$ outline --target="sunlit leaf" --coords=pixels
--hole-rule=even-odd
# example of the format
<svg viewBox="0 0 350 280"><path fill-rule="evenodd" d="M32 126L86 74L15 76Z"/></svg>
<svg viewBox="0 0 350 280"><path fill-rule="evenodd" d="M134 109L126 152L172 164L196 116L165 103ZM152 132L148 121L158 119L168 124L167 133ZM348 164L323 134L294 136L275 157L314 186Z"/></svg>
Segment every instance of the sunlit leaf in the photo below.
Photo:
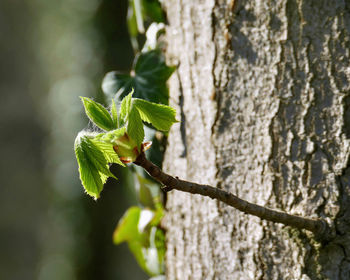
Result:
<svg viewBox="0 0 350 280"><path fill-rule="evenodd" d="M118 110L116 105L114 99L112 99L111 109L111 113L113 121L115 128L119 128L120 124L119 126L119 121Z"/></svg>
<svg viewBox="0 0 350 280"><path fill-rule="evenodd" d="M148 227L153 219L155 212L137 207L130 207L120 220L116 229L113 235L113 240L115 244L119 244L123 242L127 242L130 249L140 266L150 275L157 275L163 273L163 262L165 249L164 245L165 243L163 231L154 226ZM163 242L163 245L160 243Z"/></svg>
<svg viewBox="0 0 350 280"><path fill-rule="evenodd" d="M99 127L107 131L115 129L115 126L111 116L106 108L105 108L100 104L87 97L81 97L85 110L87 116L88 116L91 121Z"/></svg>
<svg viewBox="0 0 350 280"><path fill-rule="evenodd" d="M127 96L126 95L123 99L121 103L120 114L120 119L124 121L125 122L127 121L129 114L131 110L131 104L132 96L134 92L134 91L132 88L130 92Z"/></svg>
<svg viewBox="0 0 350 280"><path fill-rule="evenodd" d="M139 149L135 140L130 137L127 132L126 127L122 127L122 128L108 132L109 133L102 133L96 136L95 140L99 142L103 142L108 150L110 155L116 157L123 163L130 163L136 160L137 156L140 154ZM120 162L114 162L119 163Z"/></svg>
<svg viewBox="0 0 350 280"><path fill-rule="evenodd" d="M113 148L113 145L109 143L98 141L92 139L92 141L96 147L98 147L101 152L102 152L105 159L106 159L107 163L115 163L125 167L124 163L122 162Z"/></svg>
<svg viewBox="0 0 350 280"><path fill-rule="evenodd" d="M112 144L112 145L117 143L116 142L120 137L124 135L126 131L126 127L121 127L121 128L110 131L105 133L101 133L95 136L94 139L99 141Z"/></svg>
<svg viewBox="0 0 350 280"><path fill-rule="evenodd" d="M135 206L128 209L126 213L124 215L120 220L117 227L114 232L113 236L113 240L115 244L119 244L123 242L134 241L140 241L141 243L142 239L140 232L139 234L138 226L141 210L140 208Z"/></svg>
<svg viewBox="0 0 350 280"><path fill-rule="evenodd" d="M172 107L160 104L149 102L145 100L135 98L133 101L133 106L137 108L140 114L142 120L151 124L157 129L163 131L168 131L172 125L177 122L176 117L176 111Z"/></svg>
<svg viewBox="0 0 350 280"><path fill-rule="evenodd" d="M79 170L80 178L86 192L91 196L95 198L98 198L101 191L103 187L103 183L101 179L101 177L98 170L95 166L95 165L91 163L84 150L80 145L75 148L75 152L77 160L79 166Z"/></svg>
<svg viewBox="0 0 350 280"><path fill-rule="evenodd" d="M108 177L115 177L110 171L108 165L107 155L106 157L107 152L101 151L101 147L95 144L90 138L90 137L79 134L75 142L75 152L77 160L79 167L80 178L85 190L88 194L96 199L100 196L100 192L103 190L103 185L106 181Z"/></svg>
<svg viewBox="0 0 350 280"><path fill-rule="evenodd" d="M130 138L133 139L136 143L138 148L140 148L142 141L143 143L144 135L144 130L142 121L138 110L134 107L132 107L130 112L129 115L127 127L127 132Z"/></svg>

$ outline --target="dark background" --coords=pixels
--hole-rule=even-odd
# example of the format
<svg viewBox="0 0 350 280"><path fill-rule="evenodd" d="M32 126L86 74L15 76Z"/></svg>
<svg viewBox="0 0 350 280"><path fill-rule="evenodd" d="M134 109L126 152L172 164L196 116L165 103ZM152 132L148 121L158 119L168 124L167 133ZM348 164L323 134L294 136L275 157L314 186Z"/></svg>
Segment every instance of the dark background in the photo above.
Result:
<svg viewBox="0 0 350 280"><path fill-rule="evenodd" d="M101 82L105 73L112 70L130 70L133 54L127 31L126 21L127 1L117 0L1 0L0 5L0 105L0 191L0 279L12 280L35 279L43 280L100 279L147 279L146 275L140 270L126 245L116 246L112 244L112 235L117 222L129 205L134 204L132 189L128 184L128 170L118 170L118 183L110 180L97 203L85 194L79 180L73 145L76 134L88 124L78 96L91 96L102 102Z"/></svg>

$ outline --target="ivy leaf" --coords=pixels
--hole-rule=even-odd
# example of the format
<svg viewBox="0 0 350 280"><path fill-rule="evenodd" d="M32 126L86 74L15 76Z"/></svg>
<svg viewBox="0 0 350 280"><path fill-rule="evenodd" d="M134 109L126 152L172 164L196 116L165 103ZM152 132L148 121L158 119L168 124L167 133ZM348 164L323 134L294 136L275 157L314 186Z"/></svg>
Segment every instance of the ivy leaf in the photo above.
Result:
<svg viewBox="0 0 350 280"><path fill-rule="evenodd" d="M142 3L144 10L145 15L149 17L150 19L150 21L159 23L160 22L165 22L165 21L162 8L160 2L157 0L142 0Z"/></svg>
<svg viewBox="0 0 350 280"><path fill-rule="evenodd" d="M134 107L132 107L130 112L129 114L127 128L127 133L131 139L133 139L136 143L138 149L139 149L144 138L144 130L142 120L140 116L139 111Z"/></svg>
<svg viewBox="0 0 350 280"><path fill-rule="evenodd" d="M124 215L120 220L117 227L114 232L113 236L113 240L115 244L119 244L123 242L132 241L137 241L135 240L141 241L142 239L138 229L138 225L141 212L140 208L135 206L128 209L126 213Z"/></svg>
<svg viewBox="0 0 350 280"><path fill-rule="evenodd" d="M130 208L129 208L119 222L117 227L114 232L113 237L114 244L119 244L123 242L127 242L139 265L150 275L155 275L163 273L163 262L165 249L164 245L165 243L164 234L161 230L154 226L150 226L154 216L155 212L135 206Z"/></svg>
<svg viewBox="0 0 350 280"><path fill-rule="evenodd" d="M165 22L164 17L162 9L160 4L158 0L129 0L127 19L128 28L132 45L135 51L135 52L139 52L137 38L140 33L144 33L143 23L144 21L149 22Z"/></svg>
<svg viewBox="0 0 350 280"><path fill-rule="evenodd" d="M107 73L102 84L102 88L106 95L113 98L115 94L118 99L121 99L125 96L134 88L135 92L134 96L140 98L157 103L168 104L169 93L166 84L166 82L174 71L176 67L170 67L166 65L162 53L158 50L152 50L142 53L136 57L134 63L135 66L130 75L123 74L116 72Z"/></svg>
<svg viewBox="0 0 350 280"><path fill-rule="evenodd" d="M176 110L169 106L158 104L135 98L133 101L133 106L136 107L140 114L142 120L151 124L157 129L163 131L168 131L173 124L177 122L176 118Z"/></svg>
<svg viewBox="0 0 350 280"><path fill-rule="evenodd" d="M116 178L110 171L108 167L108 163L105 151L101 151L100 147L93 142L90 137L79 134L78 135L75 142L75 152L77 160L79 167L80 178L85 190L88 194L96 199L99 198L101 192L106 181L108 177Z"/></svg>
<svg viewBox="0 0 350 280"><path fill-rule="evenodd" d="M115 95L120 96L127 93L132 89L133 85L133 79L129 74L125 74L115 71L111 71L113 72L108 72L105 76L102 83L102 89L104 93L108 96L113 99ZM123 90L128 89L127 92Z"/></svg>
<svg viewBox="0 0 350 280"><path fill-rule="evenodd" d="M105 108L100 104L87 97L81 97L85 110L86 114L92 122L102 129L107 131L115 129L115 126L111 116L106 108Z"/></svg>
<svg viewBox="0 0 350 280"><path fill-rule="evenodd" d="M134 177L135 187L138 195L138 199L141 204L142 205L149 208L154 209L156 208L156 204L160 199L160 190L159 185L147 178L137 173L141 171L137 168Z"/></svg>

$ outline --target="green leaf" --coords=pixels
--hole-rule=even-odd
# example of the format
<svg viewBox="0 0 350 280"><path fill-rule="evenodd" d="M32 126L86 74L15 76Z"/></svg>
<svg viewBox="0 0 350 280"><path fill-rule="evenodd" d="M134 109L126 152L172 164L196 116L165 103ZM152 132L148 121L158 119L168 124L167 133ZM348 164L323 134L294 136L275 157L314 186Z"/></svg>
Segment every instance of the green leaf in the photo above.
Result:
<svg viewBox="0 0 350 280"><path fill-rule="evenodd" d="M107 131L115 129L114 123L107 109L106 109L100 104L87 97L81 97L85 110L86 114L92 122L102 129L107 130Z"/></svg>
<svg viewBox="0 0 350 280"><path fill-rule="evenodd" d="M113 237L114 244L119 244L123 242L127 242L138 263L148 274L153 275L161 273L162 269L159 263L159 256L157 248L159 245L157 231L156 227L149 228L148 226L154 215L153 211L142 209L134 206L128 209L124 215L120 220L117 227L114 232Z"/></svg>
<svg viewBox="0 0 350 280"><path fill-rule="evenodd" d="M114 99L112 99L111 112L113 121L115 128L119 128L119 119L117 107L115 103Z"/></svg>
<svg viewBox="0 0 350 280"><path fill-rule="evenodd" d="M124 97L121 103L120 114L120 119L124 121L125 123L128 119L128 117L131 110L131 104L132 96L134 92L134 91L132 88L131 91L128 95Z"/></svg>
<svg viewBox="0 0 350 280"><path fill-rule="evenodd" d="M95 140L99 140L97 141L108 143L114 145L116 144L118 139L125 134L126 130L126 127L124 127L104 133L101 133L95 136L94 139Z"/></svg>
<svg viewBox="0 0 350 280"><path fill-rule="evenodd" d="M140 203L144 206L149 207L154 209L155 205L153 197L151 190L156 184L151 181L148 179L136 173L134 181L135 181L136 185L137 192ZM158 188L159 190L159 186L155 186Z"/></svg>
<svg viewBox="0 0 350 280"><path fill-rule="evenodd" d="M162 9L160 4L158 0L129 0L127 19L129 33L132 40L132 44L135 50L137 50L138 44L136 39L139 33L144 33L144 29L143 24L145 21L150 22L165 22L164 17Z"/></svg>
<svg viewBox="0 0 350 280"><path fill-rule="evenodd" d="M130 92L132 88L133 84L133 79L130 75L126 74L123 74L117 71L111 71L113 72L108 72L105 76L102 83L102 89L105 94L114 100L115 94L118 99L121 99L120 95L124 94L125 96L125 90L123 89L127 89L129 90L126 92Z"/></svg>
<svg viewBox="0 0 350 280"><path fill-rule="evenodd" d="M165 240L164 235L162 231L156 227L151 227L149 231L149 236L150 246L146 248L143 248L143 253L146 264L147 270L149 271L151 275L155 275L162 274L164 271L164 266L163 266L165 251Z"/></svg>
<svg viewBox="0 0 350 280"><path fill-rule="evenodd" d="M107 133L103 133L96 136L95 139L100 142L107 143L107 146L110 150L110 154L114 152L118 159L123 163L130 163L136 160L139 154L139 148L135 140L129 136L129 135L126 131L126 126L121 128ZM115 162L119 164L121 162ZM111 151L113 147L113 152Z"/></svg>
<svg viewBox="0 0 350 280"><path fill-rule="evenodd" d="M150 20L150 21L159 23L160 22L165 22L163 14L163 11L160 2L157 0L142 0L142 4L144 9L145 18L147 16Z"/></svg>
<svg viewBox="0 0 350 280"><path fill-rule="evenodd" d="M113 234L113 240L115 244L119 244L123 242L127 242L131 251L139 264L149 275L157 275L164 272L163 266L165 249L165 240L163 231L155 226L152 226L156 212L138 207L135 206L128 209L124 215L120 220Z"/></svg>
<svg viewBox="0 0 350 280"><path fill-rule="evenodd" d="M77 146L79 147L75 147L75 152L79 168L80 179L83 185L86 192L91 196L95 198L98 198L101 191L103 187L103 183L101 179L101 177L97 169L94 164L92 164L86 154L86 153L81 146Z"/></svg>
<svg viewBox="0 0 350 280"><path fill-rule="evenodd" d="M136 143L138 149L139 149L144 138L144 130L142 121L138 110L134 107L132 107L130 112L129 115L127 127L127 133L131 139L133 139Z"/></svg>
<svg viewBox="0 0 350 280"><path fill-rule="evenodd" d="M79 167L80 178L85 190L88 194L96 199L98 198L103 188L103 185L106 181L108 177L116 178L109 170L107 158L106 151L102 151L100 147L94 143L95 142L89 138L92 136L85 136L79 133L75 142L75 152L77 160Z"/></svg>
<svg viewBox="0 0 350 280"><path fill-rule="evenodd" d="M106 95L113 99L116 93L116 98L121 99L129 93L133 87L135 91L134 96L140 98L157 103L168 104L169 93L166 82L174 71L176 67L170 67L166 65L162 53L158 50L153 50L142 53L136 57L134 63L135 66L129 75L122 74L115 72L107 73L102 83L102 87Z"/></svg>
<svg viewBox="0 0 350 280"><path fill-rule="evenodd" d="M121 161L116 153L113 148L113 146L112 144L99 141L93 139L91 140L98 149L102 152L105 159L106 159L107 163L115 163L125 167L125 164Z"/></svg>
<svg viewBox="0 0 350 280"><path fill-rule="evenodd" d="M158 255L158 259L160 266L160 273L164 273L164 260L166 251L165 240L165 235L163 230L159 228L158 227L155 236L155 244L157 251Z"/></svg>
<svg viewBox="0 0 350 280"><path fill-rule="evenodd" d="M163 131L168 131L173 124L177 122L176 117L176 110L169 106L153 103L140 99L133 99L133 106L136 107L140 114L142 120L151 124L157 129Z"/></svg>
<svg viewBox="0 0 350 280"><path fill-rule="evenodd" d="M146 262L143 251L144 247L140 244L142 243L135 241L137 242L128 242L128 245L130 250L133 254L137 262L142 269L150 275L154 275L148 270L146 263Z"/></svg>
<svg viewBox="0 0 350 280"><path fill-rule="evenodd" d="M142 239L138 229L138 225L141 212L140 208L135 206L128 209L126 213L124 215L120 220L117 227L114 232L113 237L113 241L115 244L119 244L123 242L136 241L141 241Z"/></svg>

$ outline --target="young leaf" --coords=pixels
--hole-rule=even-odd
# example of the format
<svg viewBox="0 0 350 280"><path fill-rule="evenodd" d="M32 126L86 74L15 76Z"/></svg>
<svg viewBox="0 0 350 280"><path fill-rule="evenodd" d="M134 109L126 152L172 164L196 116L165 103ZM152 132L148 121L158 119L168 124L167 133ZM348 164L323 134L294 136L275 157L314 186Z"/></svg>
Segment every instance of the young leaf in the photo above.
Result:
<svg viewBox="0 0 350 280"><path fill-rule="evenodd" d="M117 140L122 136L124 135L126 131L126 127L123 127L118 129L110 131L106 133L101 133L95 136L94 139L95 140L102 142L104 142L110 144L115 145Z"/></svg>
<svg viewBox="0 0 350 280"><path fill-rule="evenodd" d="M101 179L100 175L97 169L94 164L92 164L86 154L86 150L85 152L82 147L78 145L78 146L75 147L75 152L77 160L79 166L79 170L80 178L86 192L91 196L97 199L103 187L103 183Z"/></svg>
<svg viewBox="0 0 350 280"><path fill-rule="evenodd" d="M140 99L135 98L133 101L133 106L136 107L140 114L141 119L146 122L150 123L157 129L163 131L168 131L173 123L177 122L176 118L176 113L175 109L165 105L153 103Z"/></svg>
<svg viewBox="0 0 350 280"><path fill-rule="evenodd" d="M96 199L98 198L103 188L103 185L106 181L108 177L115 177L109 170L108 163L104 154L93 142L89 137L83 136L79 134L76 139L75 144L75 152L77 160L79 167L80 178L85 190L88 194Z"/></svg>
<svg viewBox="0 0 350 280"><path fill-rule="evenodd" d="M127 127L127 132L130 138L136 141L137 148L139 149L144 138L144 130L142 121L138 110L134 107L132 107L130 112L129 115Z"/></svg>
<svg viewBox="0 0 350 280"><path fill-rule="evenodd" d="M125 167L125 165L120 159L114 150L112 144L94 140L92 139L91 141L93 142L95 146L99 148L99 149L103 154L104 158L105 158L107 163L115 163Z"/></svg>
<svg viewBox="0 0 350 280"><path fill-rule="evenodd" d="M94 123L99 127L107 131L115 129L114 123L108 111L100 104L87 97L81 97L85 110L86 113L90 120Z"/></svg>
<svg viewBox="0 0 350 280"><path fill-rule="evenodd" d="M112 99L112 103L111 110L112 117L115 127L115 128L119 128L119 119L117 107L115 103L114 99Z"/></svg>
<svg viewBox="0 0 350 280"><path fill-rule="evenodd" d="M120 114L120 119L124 121L125 122L127 121L131 108L131 104L132 96L134 92L133 88L130 93L126 96L123 99L121 103Z"/></svg>
<svg viewBox="0 0 350 280"><path fill-rule="evenodd" d="M130 137L126 131L126 127L122 127L122 128L106 133L101 134L96 136L95 139L100 142L106 143L112 147L113 147L114 153L122 163L130 163L136 160L136 159L139 154L139 148L135 140ZM118 163L120 162L115 162Z"/></svg>

